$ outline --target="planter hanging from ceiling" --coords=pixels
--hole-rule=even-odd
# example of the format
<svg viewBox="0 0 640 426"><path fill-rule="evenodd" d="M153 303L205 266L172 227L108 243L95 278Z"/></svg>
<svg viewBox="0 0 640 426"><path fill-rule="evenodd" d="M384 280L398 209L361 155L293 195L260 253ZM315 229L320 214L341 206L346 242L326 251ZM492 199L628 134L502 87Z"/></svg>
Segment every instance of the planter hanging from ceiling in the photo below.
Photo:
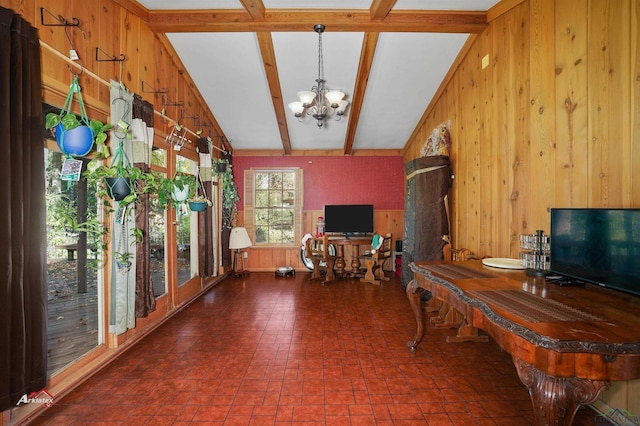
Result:
<svg viewBox="0 0 640 426"><path fill-rule="evenodd" d="M115 177L111 178L105 178L105 182L107 186L110 197L116 201L121 201L130 194L132 190L131 185L130 179L123 177Z"/></svg>
<svg viewBox="0 0 640 426"><path fill-rule="evenodd" d="M173 199L177 202L183 202L188 199L189 191L189 186L188 184L184 184L182 189L181 189L176 185L174 185L174 189L172 195Z"/></svg>
<svg viewBox="0 0 640 426"><path fill-rule="evenodd" d="M62 153L73 156L80 157L87 155L93 147L94 141L94 136L90 127L83 125L77 127L69 130L65 129L63 124L61 123L55 127L56 142Z"/></svg>
<svg viewBox="0 0 640 426"><path fill-rule="evenodd" d="M190 210L196 212L200 212L205 211L206 208L208 204L204 201L188 201L189 206Z"/></svg>

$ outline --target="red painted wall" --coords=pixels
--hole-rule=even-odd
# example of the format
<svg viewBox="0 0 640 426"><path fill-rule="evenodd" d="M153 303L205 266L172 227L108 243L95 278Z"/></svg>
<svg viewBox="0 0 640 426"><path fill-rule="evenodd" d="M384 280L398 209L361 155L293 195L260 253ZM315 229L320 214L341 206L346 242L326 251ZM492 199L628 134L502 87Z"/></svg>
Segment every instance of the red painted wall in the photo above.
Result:
<svg viewBox="0 0 640 426"><path fill-rule="evenodd" d="M244 171L249 168L270 167L301 167L304 171L304 210L323 210L325 204L374 204L374 209L387 210L402 210L404 206L404 171L403 158L399 156L344 157L330 156L325 157L277 156L239 156L232 159L234 177L241 199L238 207L241 211L244 207Z"/></svg>

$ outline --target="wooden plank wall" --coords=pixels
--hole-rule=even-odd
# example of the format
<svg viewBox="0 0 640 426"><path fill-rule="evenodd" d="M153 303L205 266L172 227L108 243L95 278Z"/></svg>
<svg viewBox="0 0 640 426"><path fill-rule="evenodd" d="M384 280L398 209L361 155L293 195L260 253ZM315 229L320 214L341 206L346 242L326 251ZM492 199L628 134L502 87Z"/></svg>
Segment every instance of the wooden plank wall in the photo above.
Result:
<svg viewBox="0 0 640 426"><path fill-rule="evenodd" d="M430 106L423 122L405 148L405 162L417 158L421 147L433 128L443 121L452 120L452 160L455 178L451 193L452 221L452 240L455 247L467 247L480 256L519 257L518 235L542 229L549 233L549 208L554 207L640 207L640 3L636 0L530 0L520 2L504 13L489 13L490 25L485 32L469 40L465 56L461 57L439 91L440 95ZM626 409L632 413L640 413L639 382L616 382L601 400L607 406ZM489 57L489 65L483 70L482 57Z"/></svg>
<svg viewBox="0 0 640 426"><path fill-rule="evenodd" d="M270 272L275 271L275 268L281 266L292 266L299 271L306 271L306 267L302 263L300 257L301 244L284 248L280 247L252 247L248 250L247 269L257 272ZM374 213L374 227L378 233L385 234L392 233L392 245L398 239L402 239L404 223L404 210L376 210ZM305 210L303 213L303 234L308 232L312 234L315 229L317 217L324 214L322 210ZM345 251L345 260L349 265L351 260L350 250ZM238 212L238 223L244 223L243 211Z"/></svg>
<svg viewBox="0 0 640 426"><path fill-rule="evenodd" d="M417 158L425 140L435 126L446 120L452 120L452 159L455 177L450 199L453 220L452 233L454 246L469 248L480 256L518 257L519 250L518 235L541 229L549 232L549 208L555 207L640 207L640 118L639 13L640 5L634 0L588 1L524 0L500 16L491 16L489 29L469 41L465 55L458 62L427 113L423 122L407 145L404 154L405 162ZM489 57L489 65L482 70L482 57Z"/></svg>
<svg viewBox="0 0 640 426"><path fill-rule="evenodd" d="M184 112L177 106L166 106L166 117L155 115L158 137L164 137L164 132L183 116L181 123L194 132L204 123L214 123L214 119L197 89L164 36L157 36L149 30L141 19L111 0L94 0L91 7L86 7L86 2L79 0L64 1L40 0L0 0L0 4L20 14L38 29L40 40L67 58L70 47L67 34L80 58L79 63L88 71L104 81L122 81L130 91L138 94L153 104L156 111L163 110L163 100L184 103ZM72 78L66 63L59 56L44 47L42 53L43 79L48 88L62 93L56 94L47 89L44 94L44 100L60 107ZM108 116L109 88L88 73L81 73L79 77L83 98L88 107L90 116L104 119ZM80 27L68 27L66 35L64 27L41 25L41 7L45 9L43 21L47 24L56 23L56 17L60 16L70 21L75 18L80 21ZM96 61L96 48L100 48L99 59L105 59L122 54L127 58L123 63ZM166 98L161 94L150 92L163 88L167 90ZM200 117L200 125L188 117Z"/></svg>

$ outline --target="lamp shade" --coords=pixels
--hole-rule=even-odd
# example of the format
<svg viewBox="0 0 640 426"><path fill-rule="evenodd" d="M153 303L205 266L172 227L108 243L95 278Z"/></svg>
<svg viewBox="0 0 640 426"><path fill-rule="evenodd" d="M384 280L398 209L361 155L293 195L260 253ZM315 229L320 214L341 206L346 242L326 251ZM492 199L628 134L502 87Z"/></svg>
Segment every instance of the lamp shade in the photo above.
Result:
<svg viewBox="0 0 640 426"><path fill-rule="evenodd" d="M231 249L241 249L246 248L252 246L252 243L248 235L246 228L242 227L236 227L232 229L230 234L229 247Z"/></svg>
<svg viewBox="0 0 640 426"><path fill-rule="evenodd" d="M336 111L338 115L343 115L349 103L349 102L345 100L341 100L338 107Z"/></svg>
<svg viewBox="0 0 640 426"><path fill-rule="evenodd" d="M301 91L297 93L297 94L300 100L305 107L311 104L317 95L316 92L310 91Z"/></svg>
<svg viewBox="0 0 640 426"><path fill-rule="evenodd" d="M326 92L326 97L330 104L333 108L337 108L340 102L344 97L346 95L342 92L337 90L330 90Z"/></svg>
<svg viewBox="0 0 640 426"><path fill-rule="evenodd" d="M302 115L304 108L302 102L292 102L288 104L288 106L293 113L297 116Z"/></svg>

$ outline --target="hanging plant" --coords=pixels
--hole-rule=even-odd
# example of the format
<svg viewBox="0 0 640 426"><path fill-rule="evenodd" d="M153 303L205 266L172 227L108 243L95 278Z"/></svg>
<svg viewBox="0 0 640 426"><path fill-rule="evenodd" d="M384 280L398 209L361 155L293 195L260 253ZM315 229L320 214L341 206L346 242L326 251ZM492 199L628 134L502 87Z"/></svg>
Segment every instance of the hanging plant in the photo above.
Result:
<svg viewBox="0 0 640 426"><path fill-rule="evenodd" d="M191 190L190 195L187 201L192 212L193 211L200 212L205 210L207 207L212 205L211 200L207 197L206 190L204 186L200 172L200 167L198 167L195 177L196 182L194 188Z"/></svg>
<svg viewBox="0 0 640 426"><path fill-rule="evenodd" d="M222 206L223 226L226 228L232 228L234 222L237 215L237 203L240 199L237 188L234 181L232 166L227 159L215 159L211 162L214 168L219 171L219 180L218 180L222 194ZM223 168L224 172L220 172Z"/></svg>
<svg viewBox="0 0 640 426"><path fill-rule="evenodd" d="M188 200L188 204L191 211L200 212L205 211L207 207L212 205L211 201L206 198L207 197L202 196L198 196L198 197L191 198Z"/></svg>
<svg viewBox="0 0 640 426"><path fill-rule="evenodd" d="M126 248L123 243L126 230L126 219L132 208L139 199L140 195L152 191L156 184L156 179L152 173L145 173L139 168L131 165L123 148L123 142L121 139L113 156L112 165L105 165L97 160L92 160L83 175L89 182L95 182L97 190L96 196L105 200L103 204L106 213L115 213L117 228L110 231L115 232L120 232L120 243L113 255L118 271L125 274L131 266L132 255ZM143 234L139 228L133 228L130 235L133 245L142 240ZM118 202L116 210L112 209L110 199ZM109 233L109 227L104 227L104 234Z"/></svg>
<svg viewBox="0 0 640 426"><path fill-rule="evenodd" d="M66 155L76 157L81 157L87 155L92 149L95 143L98 157L103 158L109 157L110 153L105 143L107 139L107 133L111 126L110 124L104 124L97 120L89 120L86 112L86 108L82 99L80 86L76 75L74 78L62 108L59 114L53 113L48 113L45 119L45 127L53 132L60 150ZM78 104L80 112L79 118L71 112L74 96L77 93Z"/></svg>
<svg viewBox="0 0 640 426"><path fill-rule="evenodd" d="M119 202L119 208L127 207L139 200L140 194L151 192L155 185L156 179L152 173L143 172L140 168L131 165L125 153L122 145L124 141L120 140L112 161L112 165L106 165L97 160L90 161L83 175L88 181L96 183L98 197L106 199L112 199Z"/></svg>
<svg viewBox="0 0 640 426"><path fill-rule="evenodd" d="M163 209L167 207L174 207L186 201L188 197L191 188L194 188L196 184L195 176L181 173L176 173L173 178L160 178L155 182L153 192L157 194L158 203L159 207Z"/></svg>

